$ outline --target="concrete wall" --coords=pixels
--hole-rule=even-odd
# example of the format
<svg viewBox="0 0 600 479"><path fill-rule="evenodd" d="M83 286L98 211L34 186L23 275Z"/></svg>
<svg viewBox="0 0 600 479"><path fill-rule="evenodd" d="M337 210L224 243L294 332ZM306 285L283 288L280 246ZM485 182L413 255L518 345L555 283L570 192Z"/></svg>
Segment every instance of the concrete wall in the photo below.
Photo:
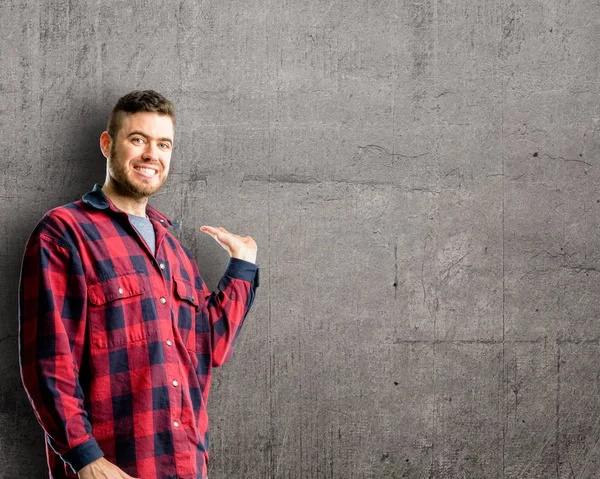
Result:
<svg viewBox="0 0 600 479"><path fill-rule="evenodd" d="M19 380L17 341L17 289L21 257L27 236L46 210L79 197L104 178L104 161L97 144L108 113L119 96L136 88L156 88L176 103L178 113L173 171L165 189L150 202L183 225L180 237L195 252L207 283L215 289L228 254L197 228L204 223L254 237L263 276L256 302L231 362L215 373L209 411L212 422L211 478L593 478L599 466L600 320L600 239L597 220L600 209L599 3L591 0L396 0L108 1L104 2L3 0L0 10L0 130L2 137L0 207L1 300L5 307L0 332L0 478L45 478L43 437Z"/></svg>

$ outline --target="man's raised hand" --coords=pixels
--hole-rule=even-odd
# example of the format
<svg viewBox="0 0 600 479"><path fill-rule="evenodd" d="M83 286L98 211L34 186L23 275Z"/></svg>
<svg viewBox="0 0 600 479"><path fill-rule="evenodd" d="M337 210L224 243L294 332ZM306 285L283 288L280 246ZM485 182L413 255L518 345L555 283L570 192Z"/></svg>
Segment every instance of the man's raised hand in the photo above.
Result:
<svg viewBox="0 0 600 479"><path fill-rule="evenodd" d="M257 250L256 242L249 236L242 237L238 235L228 232L225 228L221 227L216 228L211 226L204 226L199 227L201 231L210 235L229 253L231 257L237 258L254 263L256 262Z"/></svg>

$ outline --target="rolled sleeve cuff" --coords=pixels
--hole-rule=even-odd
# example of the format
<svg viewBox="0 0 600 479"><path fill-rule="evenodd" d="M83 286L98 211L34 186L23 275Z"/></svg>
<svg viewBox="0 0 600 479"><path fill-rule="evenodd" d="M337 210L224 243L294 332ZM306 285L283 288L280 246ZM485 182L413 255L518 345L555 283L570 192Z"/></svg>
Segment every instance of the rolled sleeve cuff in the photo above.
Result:
<svg viewBox="0 0 600 479"><path fill-rule="evenodd" d="M94 438L92 438L87 441L73 448L63 455L62 458L66 463L70 465L74 472L76 473L90 463L104 456L102 451Z"/></svg>
<svg viewBox="0 0 600 479"><path fill-rule="evenodd" d="M259 278L260 268L254 263L238 258L230 257L224 274L226 276L244 280L253 284L255 288L259 286Z"/></svg>

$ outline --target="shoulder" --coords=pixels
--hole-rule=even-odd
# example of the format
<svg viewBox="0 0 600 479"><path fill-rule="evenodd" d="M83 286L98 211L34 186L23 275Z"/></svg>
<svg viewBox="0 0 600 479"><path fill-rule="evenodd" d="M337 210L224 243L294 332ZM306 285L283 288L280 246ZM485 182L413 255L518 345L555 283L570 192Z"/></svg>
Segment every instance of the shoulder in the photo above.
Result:
<svg viewBox="0 0 600 479"><path fill-rule="evenodd" d="M189 271L194 271L197 267L194 255L191 250L187 247L178 239L171 233L167 232L165 236L165 240L172 252L177 258L182 267Z"/></svg>
<svg viewBox="0 0 600 479"><path fill-rule="evenodd" d="M78 250L75 230L80 229L80 221L84 214L81 199L67 204L56 207L48 211L40 220L35 227L29 238L29 242L36 241L47 241L58 245L68 249L74 252Z"/></svg>
<svg viewBox="0 0 600 479"><path fill-rule="evenodd" d="M185 255L189 260L193 260L194 257L190 249L189 249L177 238L170 232L168 231L165 236L165 238L172 250L177 250Z"/></svg>
<svg viewBox="0 0 600 479"><path fill-rule="evenodd" d="M194 261L194 256L190 249L189 249L185 246L183 244L179 243L183 251L189 260Z"/></svg>

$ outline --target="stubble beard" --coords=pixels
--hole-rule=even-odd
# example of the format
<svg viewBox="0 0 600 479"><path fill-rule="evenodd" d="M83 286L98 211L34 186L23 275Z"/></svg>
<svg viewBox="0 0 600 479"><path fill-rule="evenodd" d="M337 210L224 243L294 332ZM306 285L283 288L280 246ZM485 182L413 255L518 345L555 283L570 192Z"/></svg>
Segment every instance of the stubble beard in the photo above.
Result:
<svg viewBox="0 0 600 479"><path fill-rule="evenodd" d="M155 194L161 189L165 182L166 178L160 183L155 186L149 185L143 183L139 184L133 184L129 178L128 179L126 166L122 163L118 161L117 154L113 144L111 147L109 162L111 174L115 189L119 195L140 198L147 198Z"/></svg>

